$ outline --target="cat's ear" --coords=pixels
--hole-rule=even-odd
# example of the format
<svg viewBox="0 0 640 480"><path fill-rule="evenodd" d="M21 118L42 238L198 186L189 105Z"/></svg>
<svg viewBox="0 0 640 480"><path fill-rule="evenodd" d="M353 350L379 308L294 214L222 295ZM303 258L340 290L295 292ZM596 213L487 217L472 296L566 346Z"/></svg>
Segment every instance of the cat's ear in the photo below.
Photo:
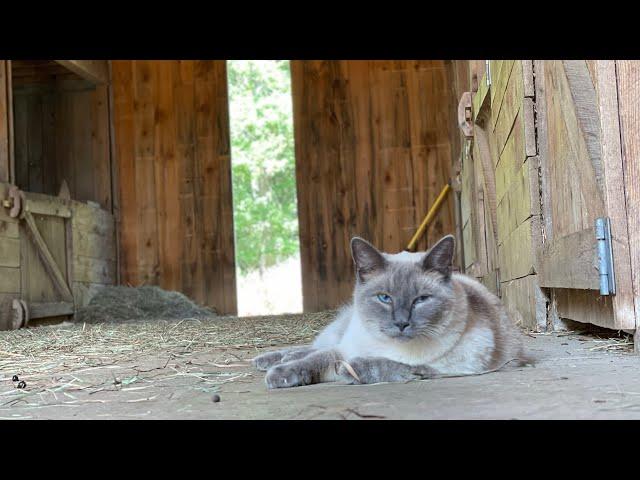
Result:
<svg viewBox="0 0 640 480"><path fill-rule="evenodd" d="M351 250L356 269L356 274L361 281L364 282L372 276L383 271L386 266L386 261L380 252L368 242L358 237L354 237L351 241Z"/></svg>
<svg viewBox="0 0 640 480"><path fill-rule="evenodd" d="M455 237L452 235L448 235L444 237L429 250L422 261L423 268L428 271L435 270L443 274L447 279L451 275L453 258L455 245Z"/></svg>

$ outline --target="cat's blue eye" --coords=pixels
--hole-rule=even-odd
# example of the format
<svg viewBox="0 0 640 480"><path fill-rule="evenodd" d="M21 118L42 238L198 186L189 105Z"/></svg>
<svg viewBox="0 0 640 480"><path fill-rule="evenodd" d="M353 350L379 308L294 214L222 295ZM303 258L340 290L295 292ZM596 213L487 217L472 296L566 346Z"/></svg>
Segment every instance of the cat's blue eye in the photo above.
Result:
<svg viewBox="0 0 640 480"><path fill-rule="evenodd" d="M417 297L415 301L414 300L414 304L422 303L428 300L428 299L432 297L429 295L425 295L423 296Z"/></svg>
<svg viewBox="0 0 640 480"><path fill-rule="evenodd" d="M378 293L377 298L380 302L387 304L390 304L392 300L390 295L385 294L379 294Z"/></svg>

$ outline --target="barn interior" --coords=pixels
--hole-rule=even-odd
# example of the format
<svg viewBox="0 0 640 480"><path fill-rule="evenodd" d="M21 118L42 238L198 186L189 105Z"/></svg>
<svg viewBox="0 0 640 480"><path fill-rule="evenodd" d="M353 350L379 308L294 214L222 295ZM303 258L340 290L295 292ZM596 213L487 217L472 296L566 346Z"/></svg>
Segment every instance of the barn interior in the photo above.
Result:
<svg viewBox="0 0 640 480"><path fill-rule="evenodd" d="M226 61L160 60L4 60L0 62L0 331L0 418L294 418L298 419L455 418L639 418L636 399L640 273L637 135L634 131L640 64L630 61L444 60L290 61L303 313L238 318L228 81ZM501 298L537 360L536 365L481 376L362 386L325 384L269 392L249 359L265 350L309 343L351 296L355 282L349 240L359 235L386 252L424 251L449 232L457 237L454 269L474 277ZM149 317L113 318L117 305L91 310L100 293L113 286L138 288L152 286L185 295L171 298L188 310ZM121 296L121 310L137 311ZM16 374L27 388L17 388Z"/></svg>

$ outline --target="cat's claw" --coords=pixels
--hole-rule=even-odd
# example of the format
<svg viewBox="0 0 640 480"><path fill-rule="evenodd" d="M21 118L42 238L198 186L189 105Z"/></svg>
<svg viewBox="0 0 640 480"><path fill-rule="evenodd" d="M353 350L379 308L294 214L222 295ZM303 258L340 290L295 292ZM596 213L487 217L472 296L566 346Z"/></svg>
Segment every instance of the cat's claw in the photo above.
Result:
<svg viewBox="0 0 640 480"><path fill-rule="evenodd" d="M297 367L291 364L281 364L270 368L265 378L265 383L269 389L283 388L287 388L304 385L312 383L311 373L305 369Z"/></svg>
<svg viewBox="0 0 640 480"><path fill-rule="evenodd" d="M337 375L344 381L348 384L353 385L358 385L366 383L366 378L363 377L363 369L359 366L360 361L357 357L348 362L344 361L340 361L337 366L336 371Z"/></svg>

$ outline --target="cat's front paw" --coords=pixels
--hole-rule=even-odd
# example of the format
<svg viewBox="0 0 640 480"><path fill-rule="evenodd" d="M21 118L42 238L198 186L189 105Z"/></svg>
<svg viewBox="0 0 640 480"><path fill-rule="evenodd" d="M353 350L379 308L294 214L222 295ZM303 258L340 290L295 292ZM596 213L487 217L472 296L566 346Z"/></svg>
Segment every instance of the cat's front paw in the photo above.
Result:
<svg viewBox="0 0 640 480"><path fill-rule="evenodd" d="M266 384L269 389L284 388L288 388L298 386L312 384L312 375L307 369L299 367L294 364L282 364L271 367L267 373L265 379Z"/></svg>
<svg viewBox="0 0 640 480"><path fill-rule="evenodd" d="M271 351L258 356L253 359L252 362L255 368L260 371L266 371L273 366L281 362L283 357L283 352L279 351Z"/></svg>

